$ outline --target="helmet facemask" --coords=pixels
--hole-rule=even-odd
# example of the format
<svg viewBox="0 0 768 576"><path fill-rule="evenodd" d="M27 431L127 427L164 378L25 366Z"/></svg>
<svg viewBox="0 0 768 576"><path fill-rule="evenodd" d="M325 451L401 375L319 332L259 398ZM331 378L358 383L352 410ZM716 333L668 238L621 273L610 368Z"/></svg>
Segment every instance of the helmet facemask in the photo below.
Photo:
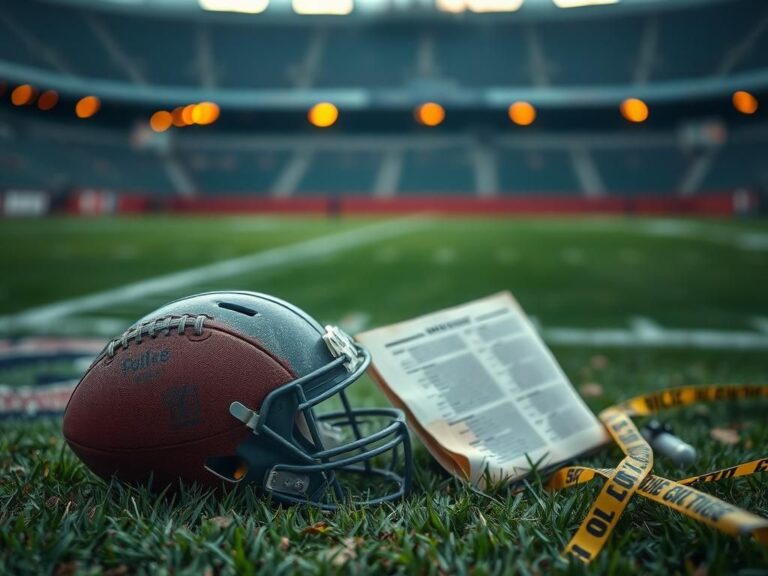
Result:
<svg viewBox="0 0 768 576"><path fill-rule="evenodd" d="M371 359L369 352L336 327L327 327L323 338L335 359L328 364L274 390L266 396L258 412L238 402L232 402L230 413L253 431L237 448L235 456L209 458L205 467L212 473L228 482L255 484L277 501L289 503L310 503L325 509L335 509L340 503L373 504L400 499L409 489L411 478L411 449L409 436L402 411L389 408L353 409L344 390L365 373ZM315 413L319 404L334 404L337 410L323 414Z"/></svg>

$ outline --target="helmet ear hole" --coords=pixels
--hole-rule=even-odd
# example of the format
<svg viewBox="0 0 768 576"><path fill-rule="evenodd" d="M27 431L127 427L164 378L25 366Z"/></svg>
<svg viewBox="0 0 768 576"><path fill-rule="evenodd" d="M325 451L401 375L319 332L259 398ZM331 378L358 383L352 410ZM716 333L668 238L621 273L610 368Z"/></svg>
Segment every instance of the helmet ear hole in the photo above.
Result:
<svg viewBox="0 0 768 576"><path fill-rule="evenodd" d="M233 483L237 483L243 480L247 476L249 468L247 462L238 456L220 456L218 457L212 457L207 459L204 466L206 470L223 480Z"/></svg>

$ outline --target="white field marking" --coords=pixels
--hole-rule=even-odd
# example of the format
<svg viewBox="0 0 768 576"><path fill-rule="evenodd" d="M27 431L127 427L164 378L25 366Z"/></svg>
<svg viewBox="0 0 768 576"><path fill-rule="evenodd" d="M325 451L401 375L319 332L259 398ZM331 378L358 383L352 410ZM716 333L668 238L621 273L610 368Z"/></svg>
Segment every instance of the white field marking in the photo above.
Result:
<svg viewBox="0 0 768 576"><path fill-rule="evenodd" d="M454 248L448 247L442 247L435 251L433 258L434 262L440 265L449 265L455 262L456 258L456 252Z"/></svg>
<svg viewBox="0 0 768 576"><path fill-rule="evenodd" d="M742 233L738 235L736 243L739 247L746 250L763 251L768 250L768 234L752 232L750 233Z"/></svg>
<svg viewBox="0 0 768 576"><path fill-rule="evenodd" d="M562 260L567 264L573 266L582 266L585 261L585 256L584 252L580 249L571 247L566 249L562 250L561 255Z"/></svg>
<svg viewBox="0 0 768 576"><path fill-rule="evenodd" d="M768 349L768 333L744 331L711 330L703 329L670 329L664 328L653 322L649 325L635 320L629 329L587 329L564 327L546 327L540 330L544 339L550 344L604 347L643 347L708 349L761 350Z"/></svg>
<svg viewBox="0 0 768 576"><path fill-rule="evenodd" d="M657 323L649 318L641 316L635 316L630 319L630 326L634 333L643 338L652 340L663 332L663 328Z"/></svg>
<svg viewBox="0 0 768 576"><path fill-rule="evenodd" d="M0 330L46 325L53 320L126 302L137 301L150 295L181 289L217 279L269 268L277 268L321 257L403 235L422 228L429 221L422 218L403 218L369 225L338 233L313 238L293 244L270 249L250 255L222 261L141 281L117 288L34 308L20 313L0 317Z"/></svg>
<svg viewBox="0 0 768 576"><path fill-rule="evenodd" d="M666 219L657 219L642 222L640 229L647 235L663 237L691 237L699 235L700 231L697 224L689 221Z"/></svg>
<svg viewBox="0 0 768 576"><path fill-rule="evenodd" d="M81 336L84 334L91 336L100 336L111 337L120 334L130 326L131 322L127 317L123 319L115 317L71 317L63 321L31 326L33 333L43 334L47 336Z"/></svg>
<svg viewBox="0 0 768 576"><path fill-rule="evenodd" d="M768 334L768 317L763 317L757 316L752 318L752 323L755 328L760 331L764 333Z"/></svg>
<svg viewBox="0 0 768 576"><path fill-rule="evenodd" d="M768 233L758 232L748 232L740 231L723 226L714 226L699 222L661 219L642 222L639 228L641 232L647 235L670 238L687 238L734 246L743 250L760 251L768 251Z"/></svg>

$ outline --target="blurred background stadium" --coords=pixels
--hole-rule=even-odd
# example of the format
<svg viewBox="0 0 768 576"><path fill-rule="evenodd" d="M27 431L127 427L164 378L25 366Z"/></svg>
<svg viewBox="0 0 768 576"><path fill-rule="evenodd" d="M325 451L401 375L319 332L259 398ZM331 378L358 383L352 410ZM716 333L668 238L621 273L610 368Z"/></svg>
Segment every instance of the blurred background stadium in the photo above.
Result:
<svg viewBox="0 0 768 576"><path fill-rule="evenodd" d="M190 495L175 504L96 480L65 446L61 433L61 415L72 389L103 343L167 301L205 290L240 289L270 293L295 303L323 322L338 323L352 334L509 289L529 314L573 383L594 411L640 393L676 385L768 382L768 222L757 217L768 208L768 0L0 0L0 574L172 573L176 574L329 573L328 548L352 535L366 546L346 561L349 574L367 573L376 566L402 573L543 573L556 568L560 551L591 503L592 487L564 495L535 490L488 499L446 479L426 451L417 446L417 484L412 497L396 506L326 517L305 509L275 510L243 491L232 501ZM663 507L635 504L592 569L599 574L745 573L766 567L766 550L754 541L724 537ZM763 457L768 438L763 406L751 403L674 413L669 420L701 453L696 473ZM755 476L709 488L728 501L766 516L768 494ZM386 401L369 378L352 389L355 402L374 406ZM613 466L620 458L617 450L585 458L590 465ZM654 469L667 478L681 474L660 457Z"/></svg>
<svg viewBox="0 0 768 576"><path fill-rule="evenodd" d="M150 210L235 211L239 210L380 212L430 208L449 211L754 213L768 185L768 130L759 104L768 93L768 7L763 0L204 0L3 0L0 15L0 182L6 213L59 211L101 212Z"/></svg>

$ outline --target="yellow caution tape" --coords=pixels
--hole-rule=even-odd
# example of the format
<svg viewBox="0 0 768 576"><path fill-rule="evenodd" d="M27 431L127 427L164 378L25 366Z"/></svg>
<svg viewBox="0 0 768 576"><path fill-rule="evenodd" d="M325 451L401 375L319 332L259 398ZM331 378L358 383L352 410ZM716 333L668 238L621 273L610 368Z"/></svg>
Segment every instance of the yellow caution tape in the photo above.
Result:
<svg viewBox="0 0 768 576"><path fill-rule="evenodd" d="M605 478L605 483L585 519L565 549L564 554L588 563L597 556L605 544L632 496L636 493L734 536L750 534L764 545L768 545L768 519L743 510L691 487L690 484L708 482L754 474L768 471L768 457L676 481L652 475L653 451L629 417L650 415L664 409L686 406L698 402L711 402L768 397L768 386L731 386L681 387L634 397L617 406L606 409L599 416L611 436L626 456L615 469L578 466L567 466L556 471L548 482L548 489L559 490L590 481L597 477Z"/></svg>

